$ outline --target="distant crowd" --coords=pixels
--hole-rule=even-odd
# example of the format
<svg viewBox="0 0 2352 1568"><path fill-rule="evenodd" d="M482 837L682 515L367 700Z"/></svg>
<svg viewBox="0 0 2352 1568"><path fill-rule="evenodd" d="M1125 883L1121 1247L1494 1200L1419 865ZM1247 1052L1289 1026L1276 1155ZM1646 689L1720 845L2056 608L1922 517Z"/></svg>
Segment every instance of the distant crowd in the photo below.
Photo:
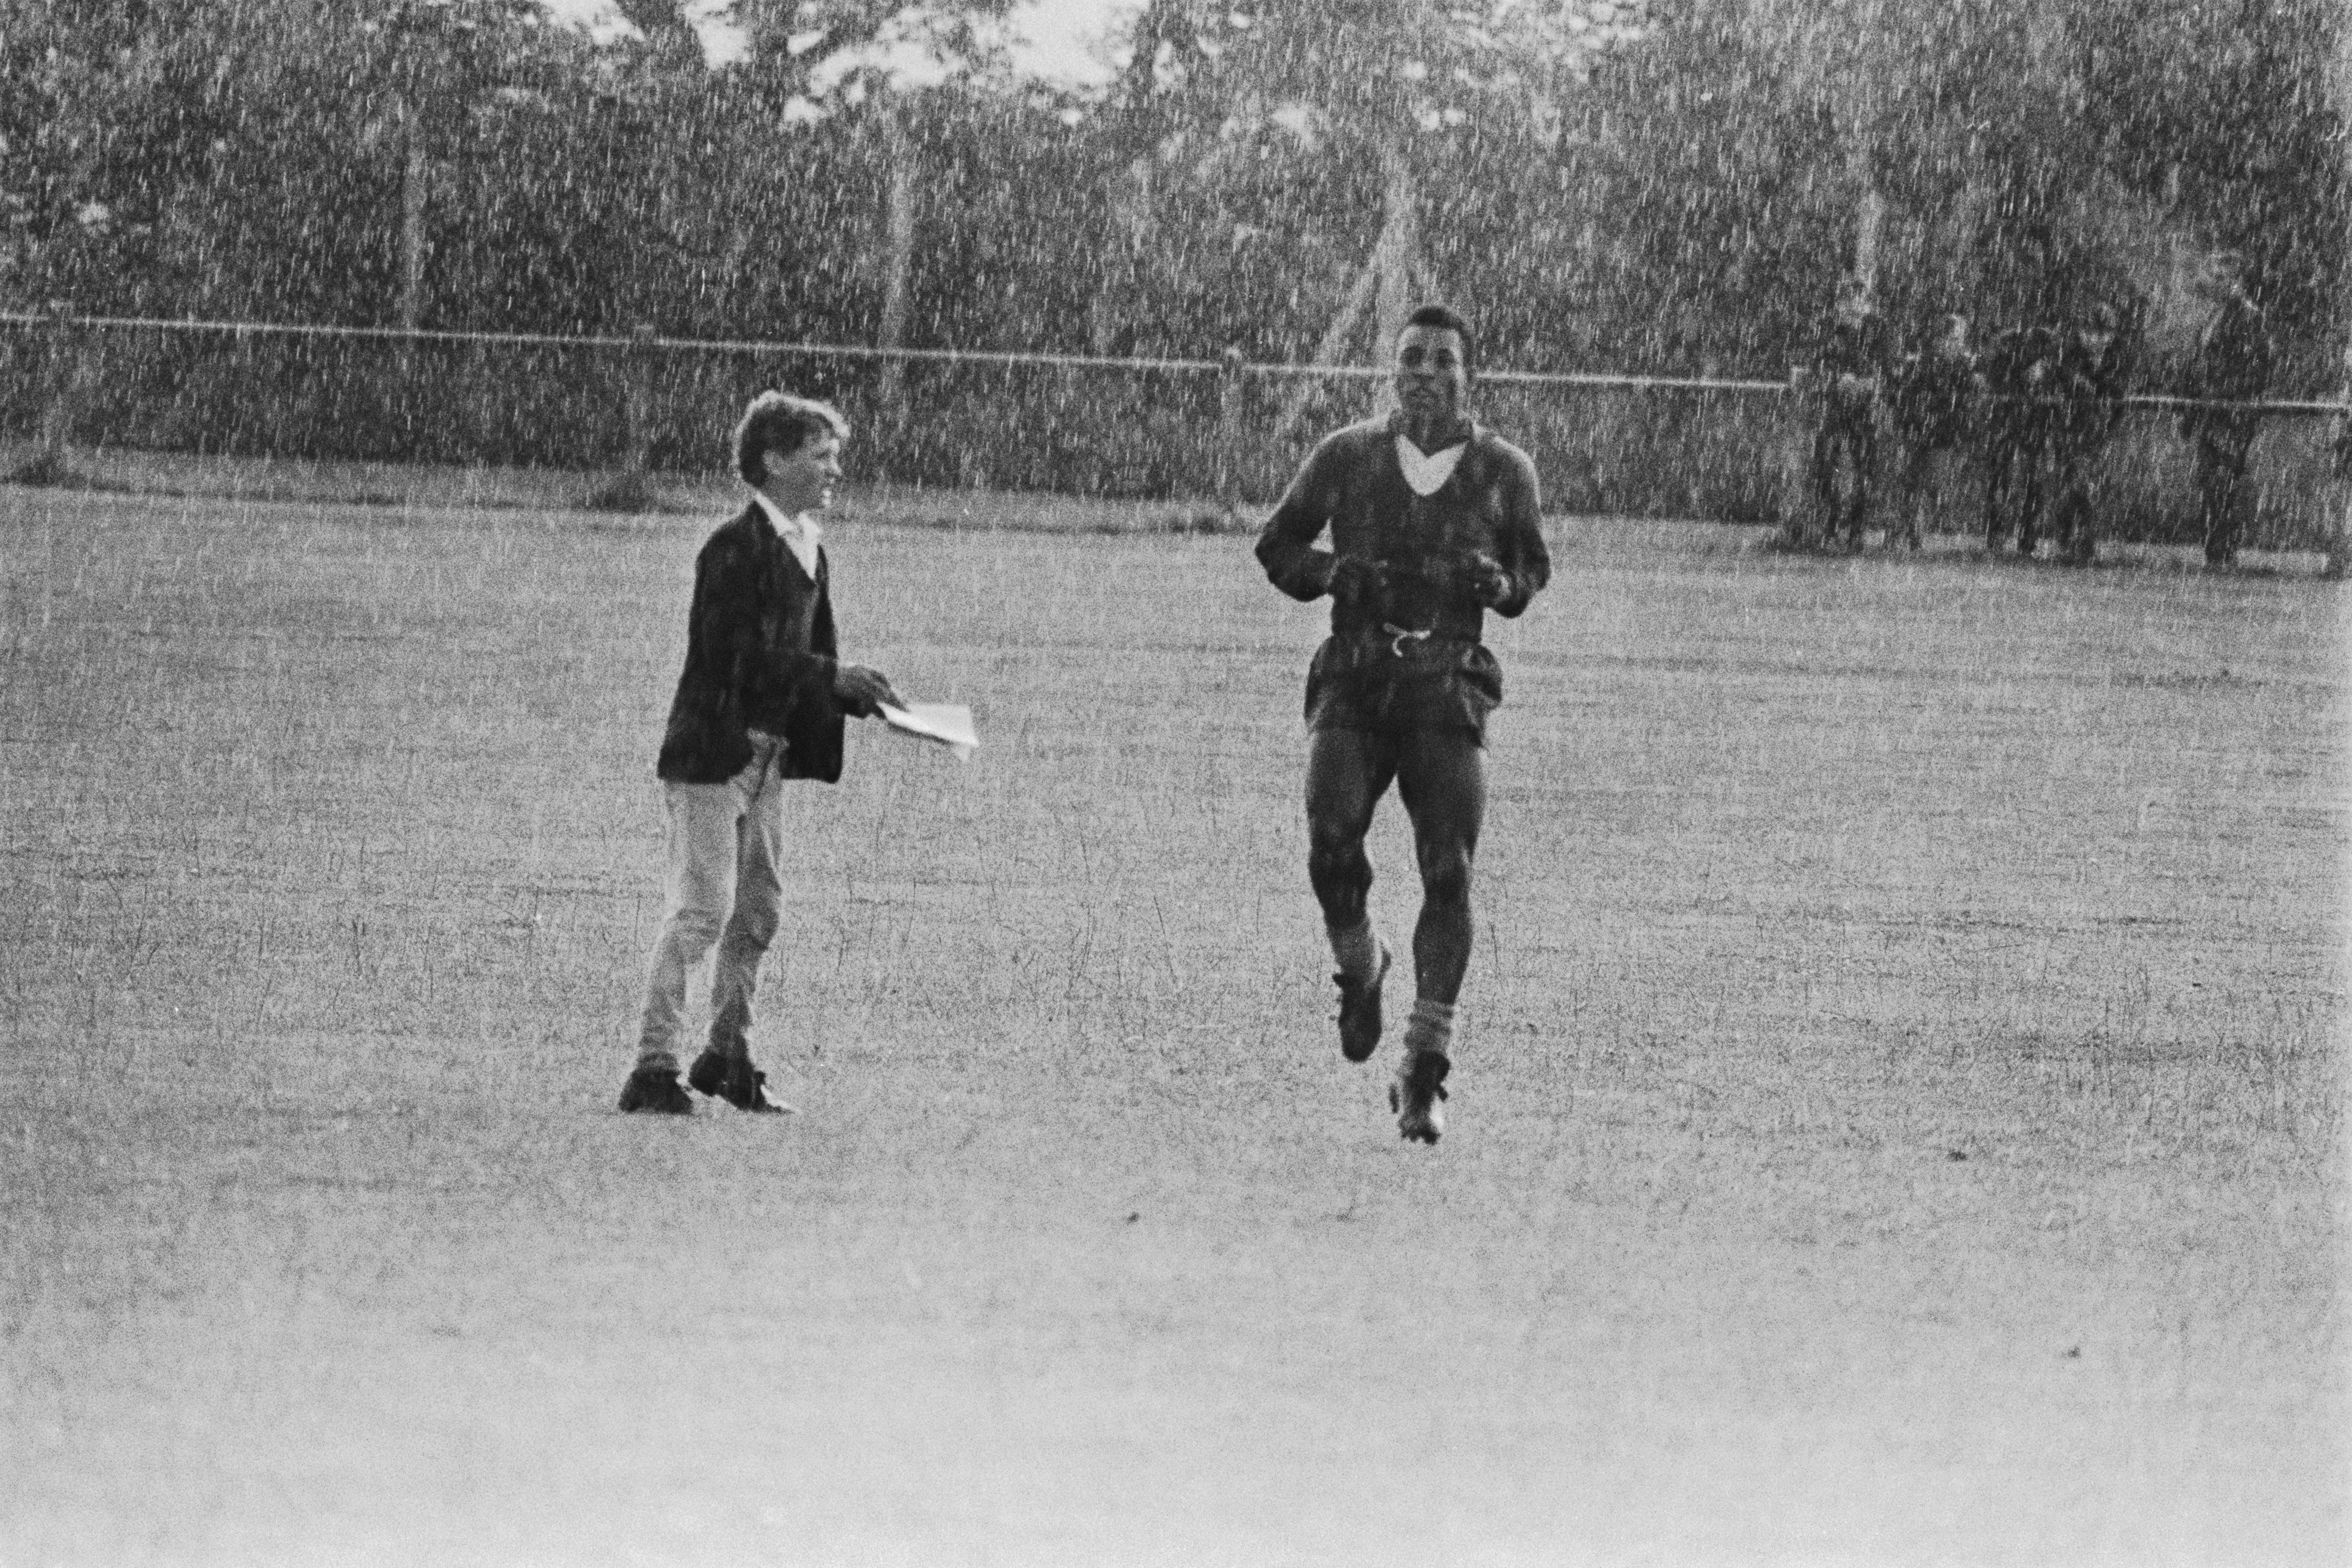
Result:
<svg viewBox="0 0 2352 1568"><path fill-rule="evenodd" d="M2103 452L2123 413L2140 334L2137 317L2104 301L2086 301L2065 321L2007 327L1979 345L1966 314L1941 316L1907 352L1899 352L1861 279L1843 281L1831 321L1796 380L1819 402L1809 479L1817 507L1793 527L1799 542L1861 546L1882 426L1900 443L1888 536L1916 549L1927 478L1937 453L1978 450L1986 474L1982 524L1988 548L1998 550L2013 536L2018 552L2031 555L2047 535L2062 560L2085 564L2095 557ZM2211 311L2199 341L2188 405L2178 416L2182 435L2193 443L2205 559L2218 567L2234 563L2243 526L2242 490L2260 414L2250 407L2269 387L2275 351L2263 310L2248 294L2242 264L2225 255L2201 277L2199 290ZM2352 462L2352 427L2337 442L2338 465Z"/></svg>

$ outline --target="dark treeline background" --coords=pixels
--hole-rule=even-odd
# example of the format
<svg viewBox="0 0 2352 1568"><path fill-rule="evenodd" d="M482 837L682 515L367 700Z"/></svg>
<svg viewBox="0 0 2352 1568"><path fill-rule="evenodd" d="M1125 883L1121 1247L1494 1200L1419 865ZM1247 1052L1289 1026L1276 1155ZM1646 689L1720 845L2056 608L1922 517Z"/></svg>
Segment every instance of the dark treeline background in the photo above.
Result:
<svg viewBox="0 0 2352 1568"><path fill-rule="evenodd" d="M1150 0L1132 22L1128 63L1107 89L1080 95L1019 79L991 31L1003 0L734 0L740 57L712 64L677 0L625 0L630 28L599 39L523 0L0 0L0 306L27 310L574 334L629 334L1081 353L1362 363L1419 297L1468 305L1496 366L1780 379L1807 349L1842 272L1865 272L1904 337L1937 311L1968 310L1986 330L2108 300L2139 325L2143 388L2178 384L2201 318L2189 282L2214 250L2240 251L2281 341L2280 395L2331 395L2344 381L2352 53L2338 0ZM859 460L896 477L1146 493L1200 490L1222 428L1246 427L1245 489L1275 483L1306 430L1362 401L1361 388L1253 378L1221 408L1213 377L883 367L873 362L417 349L118 333L14 338L11 420L66 417L97 437L196 447L599 464L634 442L655 462L708 465L724 409L747 387L784 378L844 397L874 432ZM1742 401L1606 395L1514 407L1521 419L1558 423L1555 485L1624 509L1769 515L1779 483L1764 453L1784 416ZM872 62L891 40L935 63L916 80Z"/></svg>

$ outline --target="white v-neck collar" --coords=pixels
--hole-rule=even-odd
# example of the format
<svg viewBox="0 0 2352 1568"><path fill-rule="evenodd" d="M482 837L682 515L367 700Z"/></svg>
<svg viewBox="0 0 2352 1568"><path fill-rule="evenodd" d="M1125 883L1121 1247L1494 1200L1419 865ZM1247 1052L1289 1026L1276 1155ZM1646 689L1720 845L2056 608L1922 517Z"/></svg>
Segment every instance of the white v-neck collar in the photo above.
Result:
<svg viewBox="0 0 2352 1568"><path fill-rule="evenodd" d="M1409 487L1418 495L1425 497L1433 494L1447 482L1470 443L1465 437L1433 454L1425 454L1405 435L1400 432L1393 439L1401 468Z"/></svg>

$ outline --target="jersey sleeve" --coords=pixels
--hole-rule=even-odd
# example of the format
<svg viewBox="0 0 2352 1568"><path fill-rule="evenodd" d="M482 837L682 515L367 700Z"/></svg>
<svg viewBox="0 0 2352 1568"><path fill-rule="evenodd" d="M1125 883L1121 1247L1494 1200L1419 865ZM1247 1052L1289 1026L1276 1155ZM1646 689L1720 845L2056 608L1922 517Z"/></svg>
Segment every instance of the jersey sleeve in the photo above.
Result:
<svg viewBox="0 0 2352 1568"><path fill-rule="evenodd" d="M1515 617L1524 612L1533 596L1549 584L1551 564L1541 531L1539 480L1531 458L1515 447L1509 447L1500 483L1500 512L1496 527L1497 559L1511 580L1508 594L1490 606L1505 617Z"/></svg>
<svg viewBox="0 0 2352 1568"><path fill-rule="evenodd" d="M1260 532L1255 553L1273 584L1299 602L1312 601L1328 591L1336 558L1332 552L1315 548L1315 542L1330 521L1339 500L1337 437L1326 437L1302 465Z"/></svg>

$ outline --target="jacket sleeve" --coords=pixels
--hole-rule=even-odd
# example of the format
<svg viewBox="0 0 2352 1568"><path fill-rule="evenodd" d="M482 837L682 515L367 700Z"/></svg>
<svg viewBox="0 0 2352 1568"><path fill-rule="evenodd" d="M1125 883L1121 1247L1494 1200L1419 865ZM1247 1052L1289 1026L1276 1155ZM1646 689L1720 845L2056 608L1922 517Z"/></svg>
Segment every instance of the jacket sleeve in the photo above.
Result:
<svg viewBox="0 0 2352 1568"><path fill-rule="evenodd" d="M1500 514L1496 533L1498 561L1511 580L1508 594L1490 607L1507 618L1522 615L1535 594L1549 584L1551 562L1541 531L1539 481L1532 459L1513 448L1500 476Z"/></svg>
<svg viewBox="0 0 2352 1568"><path fill-rule="evenodd" d="M1333 438L1325 438L1303 464L1260 532L1255 553L1273 584L1295 599L1308 603L1329 591L1336 558L1332 552L1313 548L1316 541L1330 520L1338 502Z"/></svg>

